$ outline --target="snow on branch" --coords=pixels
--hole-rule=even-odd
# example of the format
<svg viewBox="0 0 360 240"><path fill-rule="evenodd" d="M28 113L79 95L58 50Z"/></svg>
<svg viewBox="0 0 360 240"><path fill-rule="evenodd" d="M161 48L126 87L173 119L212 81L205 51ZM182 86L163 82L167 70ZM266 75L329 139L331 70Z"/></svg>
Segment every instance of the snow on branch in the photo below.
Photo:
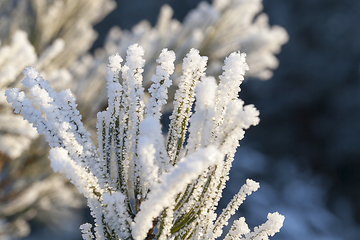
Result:
<svg viewBox="0 0 360 240"><path fill-rule="evenodd" d="M259 188L259 183L249 179L218 217L215 212L217 205L229 176L229 172L239 140L243 138L245 130L259 122L259 113L253 105L245 105L238 97L239 87L248 68L244 54L233 52L225 61L218 85L215 78L205 76L207 57L201 56L198 50L192 48L183 61L182 68L183 72L174 101L174 109L170 119L170 126L167 138L163 136L160 122L162 106L166 105L168 89L171 84L170 76L174 71L175 53L166 49L161 52L149 92L151 96L145 107L143 82L144 50L136 43L128 48L126 61L122 66L122 58L117 54L110 56L107 71L108 108L97 115L98 149L92 142L89 135L81 121L81 116L70 90L56 93L34 68L26 68L23 85L30 90L28 96L18 89L6 90L7 101L12 104L15 113L20 113L37 129L40 134L44 134L51 148L50 155L51 165L56 172L63 173L87 199L96 224L83 224L80 228L84 240L97 239L216 239L222 234L223 228L247 196ZM284 220L282 215L276 213L268 215L268 221L250 232L244 218L235 221L224 239L266 239L280 230Z"/></svg>

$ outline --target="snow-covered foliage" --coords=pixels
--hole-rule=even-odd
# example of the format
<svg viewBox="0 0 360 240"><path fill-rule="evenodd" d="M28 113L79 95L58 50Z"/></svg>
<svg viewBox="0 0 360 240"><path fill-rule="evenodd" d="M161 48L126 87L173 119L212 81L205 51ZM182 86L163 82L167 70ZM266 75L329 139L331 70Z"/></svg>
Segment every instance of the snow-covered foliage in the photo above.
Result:
<svg viewBox="0 0 360 240"><path fill-rule="evenodd" d="M53 69L55 69L68 66L81 55L88 51L97 35L92 26L99 21L117 6L114 0L80 0L76 1L60 0L31 0L27 1L19 0L2 0L0 3L0 39L5 41L17 31L21 29L28 34L31 42L37 53L42 53L58 38L62 39L65 43L65 47L52 63L49 61L45 64L51 64Z"/></svg>
<svg viewBox="0 0 360 240"><path fill-rule="evenodd" d="M95 220L94 232L96 239L214 239L220 237L224 227L246 197L259 188L259 184L249 179L218 217L215 212L227 180L238 143L244 136L244 130L259 123L258 112L253 105L245 105L238 97L239 87L248 68L244 54L239 52L231 53L226 59L218 86L214 78L205 76L207 57L200 56L199 51L192 48L183 61L179 87L175 94L174 109L170 119L170 129L166 141L161 132L160 118L162 106L167 102L167 90L171 82L169 78L174 70L175 53L164 48L159 58L156 73L152 78L151 97L146 105L144 101L143 70L145 62L143 48L135 44L128 48L125 64L121 65L123 59L118 55L111 55L107 70L108 108L97 115L98 149L92 142L89 134L84 127L72 93L68 90L56 93L33 67L28 67L24 72L26 76L22 83L30 91L30 96L16 88L6 91L7 101L12 104L16 113L20 113L45 137L51 148L49 157L54 171L63 173L87 199L88 205ZM250 232L243 218L235 221L226 237L228 239L266 239L279 231L285 218L278 213L268 214L268 221ZM86 224L81 226L84 239L93 239L92 226Z"/></svg>
<svg viewBox="0 0 360 240"><path fill-rule="evenodd" d="M56 82L57 87L71 84L72 76L66 67L70 65L90 48L97 35L91 26L101 19L115 7L115 2L111 0L103 1L91 0L72 1L56 0L47 1L33 0L29 1L13 0L5 0L0 3L0 90L2 94L8 86L16 87L19 83L23 69L27 66L35 66L50 82ZM0 151L12 159L19 157L30 145L33 139L38 136L35 130L20 118L14 114L0 98L1 109L0 130Z"/></svg>
<svg viewBox="0 0 360 240"><path fill-rule="evenodd" d="M24 31L17 30L12 37L10 44L2 47L0 47L0 90L2 94L0 102L4 107L0 110L2 114L0 120L0 124L2 132L0 135L0 151L4 153L13 159L19 157L30 145L33 139L39 136L34 128L33 128L20 117L12 113L9 106L7 106L4 96L5 89L9 86L16 86L19 75L26 66L33 65L37 67L37 69L44 70L46 69L46 64L50 62L64 50L64 42L62 39L58 39L38 57L33 46L29 41L27 35ZM50 79L55 80L62 78L63 80L63 84L69 81L69 74L65 68L51 71Z"/></svg>
<svg viewBox="0 0 360 240"><path fill-rule="evenodd" d="M125 54L127 46L134 43L138 43L145 48L145 60L150 61L156 59L156 55L162 48L166 47L174 50L177 54L176 64L179 64L190 48L195 48L199 49L201 53L208 56L208 71L212 73L221 71L222 62L230 53L239 49L247 54L247 59L250 69L247 75L260 78L265 80L271 78L273 69L277 68L278 62L274 55L280 52L281 46L288 41L288 36L286 30L279 26L270 26L268 22L268 18L266 14L261 12L263 8L262 0L214 0L212 4L205 2L201 2L196 9L191 10L187 15L182 23L172 18L173 12L170 6L166 5L162 7L155 27L151 27L149 22L143 21L133 27L131 32L114 27L110 32L108 36L104 47L107 54L113 54L115 51L121 54ZM145 72L151 76L155 63L145 67ZM150 84L150 82L145 82L145 84Z"/></svg>
<svg viewBox="0 0 360 240"><path fill-rule="evenodd" d="M54 174L49 165L47 157L48 151L46 144L33 127L19 115L14 114L10 104L6 103L5 92L7 88L21 87L22 72L26 66L35 66L55 89L64 89L77 83L67 68L91 47L97 35L92 26L108 14L116 5L114 0L82 0L78 1L56 0L0 0L0 173L0 222L0 238L22 238L29 234L31 226L26 223L35 218L44 225L51 226L57 226L60 232L66 228L62 221L68 217L74 208L79 209L83 204L71 185L64 178ZM72 193L72 197L67 193Z"/></svg>
<svg viewBox="0 0 360 240"><path fill-rule="evenodd" d="M59 88L71 87L74 91L86 120L88 115L98 111L103 105L106 98L106 90L98 80L106 75L105 69L108 56L117 52L124 55L128 46L136 42L141 44L145 50L145 58L148 63L144 70L145 81L144 86L149 88L151 76L155 71L157 55L164 46L177 52L177 58L174 65L179 65L187 52L194 47L200 50L204 54L208 55L208 74L218 74L221 70L221 63L226 56L237 49L247 53L248 63L251 67L247 75L268 80L272 74L272 70L278 66L278 62L274 55L279 52L282 45L287 42L288 38L286 31L278 26L270 27L266 15L261 13L262 5L260 0L244 1L240 0L228 1L214 1L212 5L204 2L188 14L183 24L172 18L173 10L165 4L161 10L157 24L153 29L148 22L144 21L135 26L132 32L122 31L117 27L112 28L108 36L103 49L99 49L95 57L86 53L97 36L91 26L113 9L115 5L113 1L75 1L53 0L45 2L37 0L25 1L17 0L13 1L5 0L0 3L0 38L2 45L0 49L0 88L3 92L7 86L17 87L22 69L26 66L34 66L48 80L57 84ZM22 121L5 109L1 109L3 117L0 121L2 132L0 136L0 150L12 159L20 156L30 145L37 135L31 127L24 123L21 133L6 123ZM92 104L87 104L95 94L100 97ZM180 71L175 71L180 76Z"/></svg>
<svg viewBox="0 0 360 240"><path fill-rule="evenodd" d="M148 23L142 22L129 32L115 28L111 31L103 48L96 51L95 56L87 52L91 46L97 35L91 26L99 21L115 7L115 0L81 0L77 1L57 0L44 1L40 0L2 0L0 4L0 169L2 171L0 209L7 209L13 202L17 202L18 212L15 207L8 211L0 211L0 217L6 224L0 225L0 235L5 230L13 229L13 234L21 238L30 231L20 231L20 225L22 229L30 229L25 223L36 216L49 216L40 212L52 208L42 208L42 199L59 199L62 203L54 201L55 206L72 207L71 203L58 196L54 189L46 188L38 195L33 186L43 185L50 186L45 181L51 180L52 172L47 161L48 148L34 128L19 115L13 113L5 98L5 90L11 87L21 87L22 71L25 66L34 66L56 91L71 87L83 116L83 121L90 132L95 132L95 113L105 107L107 91L101 80L106 74L107 56L117 52L124 56L128 46L136 41L146 48L144 57L147 62L144 73L145 100L150 96L146 91L163 93L159 96L151 95L148 104L153 104L145 109L147 114L160 118L161 107L166 104L164 88L168 89L172 81L167 77L172 73L169 69L156 74L158 80L150 78L156 71L156 58L164 46L177 51L177 59L173 53L175 66L180 66L181 60L192 46L209 56L208 61L207 73L213 75L221 71L221 61L232 51L239 49L246 52L249 60L256 56L262 59L256 61L261 67L252 66L248 75L263 78L265 72L269 73L278 65L274 55L287 40L287 35L284 29L276 26L270 27L264 17L263 25L254 22L262 7L261 1L224 1L224 6L215 1L211 4L203 3L189 14L183 24L172 18L172 10L168 5L162 8L157 25L153 29ZM138 142L144 145L141 161L145 165L149 160L146 151L154 151L147 144L148 139L144 138ZM171 100L177 84L176 80L181 75L181 67L175 67L173 77L175 83L169 91ZM162 141L161 131L154 128L154 133L144 131L158 142ZM165 161L166 149L160 150L159 144L154 159ZM247 16L234 18L234 11L250 11ZM151 82L161 82L162 77L166 78L165 82L148 90ZM151 168L143 168L152 176L145 180L150 183L155 170ZM225 31L218 31L225 28L223 24L234 27ZM150 124L153 120L149 117L144 123ZM251 47L245 41L258 44ZM160 168L159 172L169 171L167 168ZM38 196L30 201L26 196ZM58 192L70 191L59 187ZM203 130L209 127L204 127L201 134L210 134ZM28 190L34 191L34 195L28 194ZM58 186L69 186L64 182ZM234 35L225 34L230 30ZM202 118L203 114L198 114L197 118ZM161 130L161 125L157 123L157 128ZM168 37L174 37L170 43Z"/></svg>
<svg viewBox="0 0 360 240"><path fill-rule="evenodd" d="M79 82L80 87L74 94L79 97L79 104L84 112L92 111L96 113L101 105L107 98L106 88L97 80L106 76L105 68L108 56L117 53L124 56L129 45L137 43L145 49L144 57L147 63L144 69L144 86L146 90L151 84L151 77L156 71L156 58L163 48L167 48L176 52L174 79L181 75L181 64L182 60L191 48L195 48L208 57L207 75L217 75L221 73L222 62L231 52L239 50L247 54L247 61L250 67L247 76L264 80L272 78L272 70L278 68L278 61L275 55L279 53L283 44L288 41L288 35L285 29L279 26L269 26L267 15L262 12L263 5L261 0L214 0L212 4L202 2L194 9L189 12L182 23L172 18L173 12L170 6L165 5L161 8L157 23L153 28L147 20L142 21L133 27L131 31L123 30L116 26L109 31L103 48L97 49L95 56L89 54L84 56L70 68L72 74ZM101 100L95 103L91 108L85 103L91 101L92 95L98 95ZM171 107L165 109L170 111Z"/></svg>

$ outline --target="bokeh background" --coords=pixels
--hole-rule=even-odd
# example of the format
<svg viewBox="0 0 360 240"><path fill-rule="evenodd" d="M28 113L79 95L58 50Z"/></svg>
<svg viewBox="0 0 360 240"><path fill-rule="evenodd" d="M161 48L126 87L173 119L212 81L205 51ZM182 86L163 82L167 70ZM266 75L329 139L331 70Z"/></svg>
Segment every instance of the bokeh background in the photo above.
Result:
<svg viewBox="0 0 360 240"><path fill-rule="evenodd" d="M229 183L219 208L223 208L248 177L260 182L261 188L255 193L241 206L237 216L244 215L252 227L265 221L267 212L278 211L286 216L283 229L272 239L358 240L360 235L360 0L263 0L264 11L269 17L270 24L283 26L289 34L289 42L282 47L281 53L277 55L280 65L274 72L274 76L268 80L248 79L243 83L240 97L247 103L253 103L260 111L261 124L248 130L236 156ZM154 26L162 4L169 4L174 10L174 18L182 21L186 14L197 6L200 1L194 0L117 0L117 8L94 27L99 35L91 51L103 46L104 39L110 28L116 25L123 29L129 29L143 19L148 19ZM54 229L48 230L40 223L32 222L32 232L26 239L63 239L80 239L80 232L77 226L84 221L91 221L87 212L85 208L76 213L66 231L58 232Z"/></svg>

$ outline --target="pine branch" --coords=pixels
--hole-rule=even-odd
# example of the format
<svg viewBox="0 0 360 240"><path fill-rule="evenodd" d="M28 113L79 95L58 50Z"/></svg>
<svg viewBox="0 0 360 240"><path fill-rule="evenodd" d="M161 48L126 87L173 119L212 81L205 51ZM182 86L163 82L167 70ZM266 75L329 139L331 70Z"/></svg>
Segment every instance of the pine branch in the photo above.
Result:
<svg viewBox="0 0 360 240"><path fill-rule="evenodd" d="M249 179L223 211L220 216L216 217L215 211L225 185L239 140L243 138L246 129L259 122L258 111L251 105L244 106L243 102L237 98L246 68L245 54L233 53L225 60L224 72L220 77L219 86L213 77L204 77L207 57L201 57L198 50L192 49L183 61L183 74L180 79L179 88L175 95L174 105L167 142L162 134L160 120L162 107L166 104L168 88L171 83L170 76L174 70L175 53L164 49L158 60L159 65L152 79L153 83L150 89L151 96L145 109L142 75L144 64L142 48L136 44L129 47L125 64L121 66L122 58L118 55L111 55L107 70L108 108L97 115L98 150L96 149L83 125L73 97L70 91L56 93L34 68L27 68L25 72L24 86L30 89L30 98L16 88L6 92L7 100L12 103L16 113L20 113L44 135L52 148L50 154L51 165L55 171L63 173L87 199L95 224L93 230L90 224L81 225L83 239L128 239L132 240L155 239L159 240L174 239L215 239L221 235L224 227L246 197L259 188L259 184ZM268 215L268 221L250 233L243 217L234 222L225 239L266 239L278 232L285 218L276 213Z"/></svg>

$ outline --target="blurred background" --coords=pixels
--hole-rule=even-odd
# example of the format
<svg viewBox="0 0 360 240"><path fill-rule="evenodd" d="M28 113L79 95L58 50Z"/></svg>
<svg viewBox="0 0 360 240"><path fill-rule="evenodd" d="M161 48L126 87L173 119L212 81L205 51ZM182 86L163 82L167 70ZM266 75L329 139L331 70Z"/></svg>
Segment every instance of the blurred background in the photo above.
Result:
<svg viewBox="0 0 360 240"><path fill-rule="evenodd" d="M272 239L358 240L360 235L360 0L303 0L299 1L279 0L263 0L263 12L268 15L270 26L279 25L287 31L290 40L281 47L281 52L275 55L280 64L273 72L273 76L267 80L260 79L255 75L245 79L239 96L248 104L254 104L260 112L260 124L247 130L237 154L231 171L230 180L218 209L224 208L248 177L260 182L261 188L249 198L240 208L237 216L245 216L251 228L265 222L267 213L277 211L286 216L284 226ZM198 6L199 0L134 0L130 1L116 0L117 7L93 27L98 33L98 37L89 51L96 55L97 49L102 48L109 30L114 26L130 30L141 20L146 19L154 26L158 18L161 6L168 3L174 10L173 18L183 22L186 15ZM74 207L76 215L68 225L63 227L64 231L58 232L54 227L46 228L43 223L36 220L30 221L31 231L25 239L68 239L80 239L79 225L85 221L91 221L86 208Z"/></svg>

